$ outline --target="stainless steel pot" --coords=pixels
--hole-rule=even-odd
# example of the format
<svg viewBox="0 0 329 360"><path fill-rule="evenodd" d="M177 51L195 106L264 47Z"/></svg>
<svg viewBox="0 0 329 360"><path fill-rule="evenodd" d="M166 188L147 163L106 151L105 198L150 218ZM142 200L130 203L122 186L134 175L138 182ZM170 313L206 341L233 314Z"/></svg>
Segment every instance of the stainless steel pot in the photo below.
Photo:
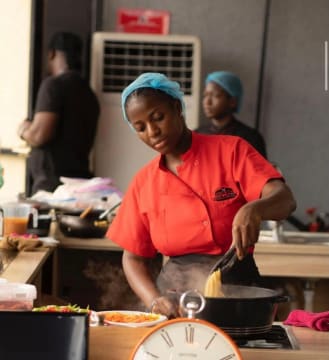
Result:
<svg viewBox="0 0 329 360"><path fill-rule="evenodd" d="M204 309L197 317L208 321L218 326L233 337L238 338L246 337L250 338L270 331L276 314L279 303L288 301L289 297L280 295L277 291L269 289L263 288L234 285L222 285L221 289L225 296L217 298L206 297L206 304Z"/></svg>

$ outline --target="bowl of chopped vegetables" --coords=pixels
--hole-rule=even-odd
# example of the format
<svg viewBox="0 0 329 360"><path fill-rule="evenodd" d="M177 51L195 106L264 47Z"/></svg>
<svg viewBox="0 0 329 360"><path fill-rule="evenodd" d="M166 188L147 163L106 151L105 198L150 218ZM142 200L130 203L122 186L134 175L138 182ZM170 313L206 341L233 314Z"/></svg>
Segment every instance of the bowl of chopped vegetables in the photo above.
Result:
<svg viewBox="0 0 329 360"><path fill-rule="evenodd" d="M99 323L99 318L96 312L88 308L82 308L77 305L73 305L70 304L66 305L48 305L37 307L35 307L31 310L34 312L48 312L69 313L84 313L89 314L89 322L90 326L97 326Z"/></svg>

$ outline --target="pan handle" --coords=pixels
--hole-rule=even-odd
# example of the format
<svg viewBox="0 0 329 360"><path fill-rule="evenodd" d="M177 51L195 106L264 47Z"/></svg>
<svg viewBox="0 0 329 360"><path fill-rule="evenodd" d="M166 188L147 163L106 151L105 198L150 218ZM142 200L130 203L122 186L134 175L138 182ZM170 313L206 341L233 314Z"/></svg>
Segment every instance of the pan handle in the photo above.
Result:
<svg viewBox="0 0 329 360"><path fill-rule="evenodd" d="M101 220L104 218L118 207L121 203L121 201L112 207L108 209L107 209L99 215L98 219Z"/></svg>
<svg viewBox="0 0 329 360"><path fill-rule="evenodd" d="M291 297L290 299L290 296L286 295L279 295L274 297L273 298L273 303L282 303L290 301Z"/></svg>
<svg viewBox="0 0 329 360"><path fill-rule="evenodd" d="M214 265L210 271L209 275L218 270L220 270L222 273L228 271L235 263L238 259L236 254L236 250L235 247L231 247Z"/></svg>

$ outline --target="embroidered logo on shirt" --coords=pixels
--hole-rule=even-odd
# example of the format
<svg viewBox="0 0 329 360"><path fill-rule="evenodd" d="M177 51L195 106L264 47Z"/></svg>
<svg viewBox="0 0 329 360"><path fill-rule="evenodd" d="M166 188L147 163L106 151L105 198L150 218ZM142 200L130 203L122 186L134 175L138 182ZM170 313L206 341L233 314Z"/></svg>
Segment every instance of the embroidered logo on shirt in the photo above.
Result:
<svg viewBox="0 0 329 360"><path fill-rule="evenodd" d="M223 187L215 191L215 195L214 200L217 201L221 201L236 197L237 194L230 188L226 187Z"/></svg>

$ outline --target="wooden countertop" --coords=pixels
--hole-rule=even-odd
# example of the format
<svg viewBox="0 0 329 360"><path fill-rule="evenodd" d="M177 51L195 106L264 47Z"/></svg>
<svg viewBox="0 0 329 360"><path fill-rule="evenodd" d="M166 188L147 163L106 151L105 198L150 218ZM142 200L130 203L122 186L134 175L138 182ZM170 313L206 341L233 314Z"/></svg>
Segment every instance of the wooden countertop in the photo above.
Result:
<svg viewBox="0 0 329 360"><path fill-rule="evenodd" d="M110 240L105 238L90 238L86 239L70 237L66 237L61 235L55 237L59 242L59 246L62 248L76 249L87 250L112 251L124 251L117 244Z"/></svg>
<svg viewBox="0 0 329 360"><path fill-rule="evenodd" d="M329 246L324 244L296 244L288 243L266 242L258 242L255 247L255 259L261 274L266 276L296 277L301 278L329 278Z"/></svg>
<svg viewBox="0 0 329 360"><path fill-rule="evenodd" d="M257 242L255 249L255 258L260 271L263 276L295 277L304 278L329 278L329 246L324 244L296 244L272 242ZM91 250L112 251L122 251L122 248L110 240L105 238L101 239L83 239L66 237L58 231L54 237L60 242L59 246L63 248Z"/></svg>
<svg viewBox="0 0 329 360"><path fill-rule="evenodd" d="M36 276L37 276L46 260L50 255L54 249L53 247L41 247L33 251L22 251L17 253L17 255L0 276L11 282L28 283L33 282Z"/></svg>
<svg viewBox="0 0 329 360"><path fill-rule="evenodd" d="M135 346L144 334L150 330L147 328L128 328L113 326L108 327L94 327L90 328L90 360L128 360L131 353ZM262 360L266 359L271 360L307 360L311 359L320 360L327 360L329 352L329 332L320 332L306 328L290 327L296 337L300 347L299 350L263 349L241 349L242 356L244 360Z"/></svg>
<svg viewBox="0 0 329 360"><path fill-rule="evenodd" d="M264 242L259 241L256 245L255 252L259 254L266 253L286 254L309 255L318 255L329 256L329 246L325 244L317 244L313 243L307 244L298 244L286 243L272 242L268 241ZM58 230L56 230L53 236L60 242L60 246L64 248L91 249L89 250L105 250L122 251L122 248L112 241L106 238L91 238L85 239L65 236Z"/></svg>

